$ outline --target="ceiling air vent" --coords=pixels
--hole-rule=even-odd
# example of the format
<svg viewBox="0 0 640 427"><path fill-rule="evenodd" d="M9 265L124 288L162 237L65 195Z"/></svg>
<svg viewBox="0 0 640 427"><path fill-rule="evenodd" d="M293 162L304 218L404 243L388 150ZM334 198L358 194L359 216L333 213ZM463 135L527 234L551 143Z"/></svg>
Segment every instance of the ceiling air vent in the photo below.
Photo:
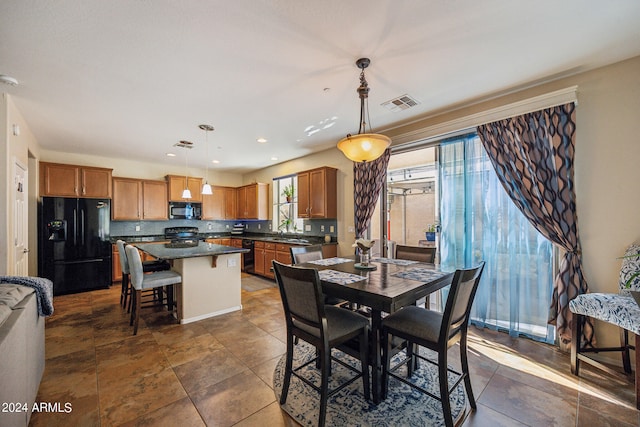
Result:
<svg viewBox="0 0 640 427"><path fill-rule="evenodd" d="M393 112L398 112L415 106L419 104L419 102L410 96L406 94L403 95L389 101L382 103L381 105L389 110Z"/></svg>
<svg viewBox="0 0 640 427"><path fill-rule="evenodd" d="M175 144L174 143L174 147L186 148L189 149L193 148L193 143L189 141L183 140L182 140Z"/></svg>

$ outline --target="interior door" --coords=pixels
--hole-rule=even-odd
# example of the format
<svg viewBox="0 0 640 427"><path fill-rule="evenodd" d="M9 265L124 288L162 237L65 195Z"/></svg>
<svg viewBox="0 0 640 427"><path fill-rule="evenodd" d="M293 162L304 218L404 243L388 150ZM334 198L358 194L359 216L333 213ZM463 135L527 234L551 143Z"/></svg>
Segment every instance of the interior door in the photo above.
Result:
<svg viewBox="0 0 640 427"><path fill-rule="evenodd" d="M14 274L20 276L28 276L28 254L29 250L28 245L28 225L27 221L28 217L27 192L27 170L16 161L14 163L13 196L14 215L13 220L14 227L13 232L15 267Z"/></svg>

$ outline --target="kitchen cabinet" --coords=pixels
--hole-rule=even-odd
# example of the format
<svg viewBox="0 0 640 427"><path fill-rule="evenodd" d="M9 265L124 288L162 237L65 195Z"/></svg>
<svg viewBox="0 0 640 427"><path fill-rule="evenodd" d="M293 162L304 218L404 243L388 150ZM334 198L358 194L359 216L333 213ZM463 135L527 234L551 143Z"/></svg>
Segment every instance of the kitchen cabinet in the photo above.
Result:
<svg viewBox="0 0 640 427"><path fill-rule="evenodd" d="M298 193L298 218L337 218L337 169L328 167L324 167L297 173Z"/></svg>
<svg viewBox="0 0 640 427"><path fill-rule="evenodd" d="M250 219L267 220L269 216L269 199L268 194L269 184L263 183L255 183L237 188L237 210L236 214L238 219Z"/></svg>
<svg viewBox="0 0 640 427"><path fill-rule="evenodd" d="M231 239L229 238L212 238L208 239L205 239L206 242L216 244L227 246L231 246Z"/></svg>
<svg viewBox="0 0 640 427"><path fill-rule="evenodd" d="M291 245L285 244L276 244L275 260L281 263L289 265L292 264L292 258L290 253L290 249Z"/></svg>
<svg viewBox="0 0 640 427"><path fill-rule="evenodd" d="M120 255L116 244L112 244L112 283L121 282L122 280L122 269L120 261Z"/></svg>
<svg viewBox="0 0 640 427"><path fill-rule="evenodd" d="M240 248L243 248L242 239L235 238L231 238L230 245L230 246ZM245 255L243 252L241 255L241 271L245 271L244 260Z"/></svg>
<svg viewBox="0 0 640 427"><path fill-rule="evenodd" d="M168 220L167 182L163 181L142 180L142 211L143 215L142 219L151 220Z"/></svg>
<svg viewBox="0 0 640 427"><path fill-rule="evenodd" d="M179 202L202 202L203 200L201 192L202 184L202 178L194 177L187 177L180 175L167 175L166 177L168 184L168 201ZM182 194L185 188L189 188L191 192L192 198L190 199L183 199Z"/></svg>
<svg viewBox="0 0 640 427"><path fill-rule="evenodd" d="M324 259L328 258L337 257L337 244L324 244L326 245L322 245L322 249L323 257Z"/></svg>
<svg viewBox="0 0 640 427"><path fill-rule="evenodd" d="M275 278L272 268L272 262L276 257L276 247L275 243L269 242L256 241L254 244L254 273L271 278Z"/></svg>
<svg viewBox="0 0 640 427"><path fill-rule="evenodd" d="M112 169L93 167L88 167L75 165L40 162L40 196L69 197L104 198L112 198Z"/></svg>
<svg viewBox="0 0 640 427"><path fill-rule="evenodd" d="M113 177L113 184L112 220L168 220L167 184L163 181L140 180L131 178Z"/></svg>
<svg viewBox="0 0 640 427"><path fill-rule="evenodd" d="M212 186L213 195L202 195L202 220L231 220L236 219L236 189L231 187L216 186Z"/></svg>

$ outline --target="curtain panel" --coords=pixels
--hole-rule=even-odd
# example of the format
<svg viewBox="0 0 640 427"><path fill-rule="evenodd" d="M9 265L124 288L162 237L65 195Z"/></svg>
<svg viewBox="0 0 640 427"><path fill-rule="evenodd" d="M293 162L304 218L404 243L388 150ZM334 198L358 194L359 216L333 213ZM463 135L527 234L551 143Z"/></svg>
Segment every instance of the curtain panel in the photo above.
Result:
<svg viewBox="0 0 640 427"><path fill-rule="evenodd" d="M569 301L579 295L588 291L588 286L583 277L576 211L573 169L575 137L575 105L570 103L478 126L477 131L501 182L509 196L536 229L549 240L565 250L559 271L555 278L548 322L555 326L561 347L566 349L571 341L571 327L572 315L569 309ZM583 341L588 345L594 345L593 322L589 319L583 330Z"/></svg>
<svg viewBox="0 0 640 427"><path fill-rule="evenodd" d="M354 219L356 238L361 238L368 227L377 203L380 191L386 179L387 168L391 153L389 147L381 157L370 162L354 162Z"/></svg>

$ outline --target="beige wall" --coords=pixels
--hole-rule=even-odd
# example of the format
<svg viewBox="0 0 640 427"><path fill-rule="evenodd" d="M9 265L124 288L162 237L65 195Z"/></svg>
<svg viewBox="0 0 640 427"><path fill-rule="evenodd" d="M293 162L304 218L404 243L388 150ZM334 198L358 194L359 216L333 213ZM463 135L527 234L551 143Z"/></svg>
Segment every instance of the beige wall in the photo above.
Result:
<svg viewBox="0 0 640 427"><path fill-rule="evenodd" d="M15 274L15 257L13 251L14 229L13 207L12 198L13 166L16 161L28 170L28 186L27 191L28 199L29 233L29 247L32 251L29 255L29 274L36 274L36 263L37 253L35 249L36 245L37 227L36 223L37 209L36 199L37 189L34 179L37 175L37 170L32 170L35 163L29 158L39 156L40 148L38 143L18 109L16 108L10 95L4 93L1 100L0 113L0 130L2 137L2 152L0 156L0 162L3 166L3 184L0 189L0 199L3 207L0 211L0 274ZM19 135L14 135L14 125L19 126Z"/></svg>

